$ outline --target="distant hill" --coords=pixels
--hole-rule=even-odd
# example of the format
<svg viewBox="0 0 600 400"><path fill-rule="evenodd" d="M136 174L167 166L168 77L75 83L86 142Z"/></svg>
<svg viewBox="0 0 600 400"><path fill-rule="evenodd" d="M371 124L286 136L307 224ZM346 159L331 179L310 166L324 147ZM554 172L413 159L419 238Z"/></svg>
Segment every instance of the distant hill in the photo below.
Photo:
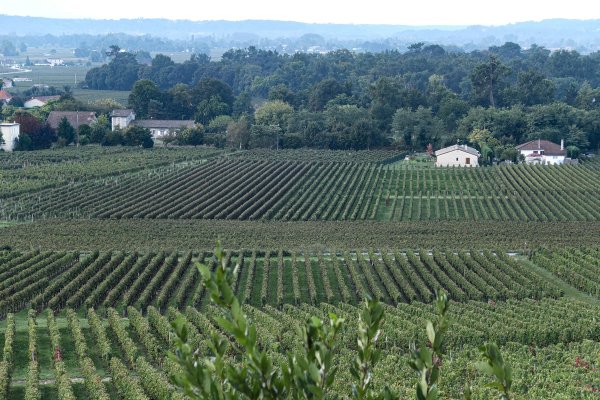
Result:
<svg viewBox="0 0 600 400"><path fill-rule="evenodd" d="M484 48L510 41L527 47L534 43L549 48L571 48L586 53L600 50L600 20L576 20L554 19L537 22L523 22L500 26L419 26L387 25L318 24L282 21L255 20L237 21L199 21L156 19L124 19L116 20L60 19L0 15L0 25L5 36L84 35L103 35L119 33L136 36L145 35L179 41L192 41L204 38L266 47L264 41L305 39L319 44L326 42L328 46L349 47L353 45L360 48L363 43L373 42L382 44L384 48L394 48L401 44L419 42L434 43L449 46L460 46L467 50Z"/></svg>

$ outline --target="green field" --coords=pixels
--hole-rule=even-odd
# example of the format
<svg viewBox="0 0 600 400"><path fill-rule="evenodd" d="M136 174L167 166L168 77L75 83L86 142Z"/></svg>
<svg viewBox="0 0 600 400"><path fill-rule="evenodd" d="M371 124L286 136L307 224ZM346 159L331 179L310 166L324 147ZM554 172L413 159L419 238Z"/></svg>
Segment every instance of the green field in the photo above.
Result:
<svg viewBox="0 0 600 400"><path fill-rule="evenodd" d="M23 67L30 72L15 71L7 69L0 72L11 72L7 74L1 76L12 78L18 77L31 79L31 81L20 82L16 82L14 87L7 89L15 95L29 89L34 85L44 85L53 86L62 90L64 86L69 86L72 90L75 98L85 103L103 99L113 99L126 107L130 91L118 91L98 90L82 89L78 87L85 78L87 71L92 67L88 66L57 66L53 67L45 66L32 66L30 67Z"/></svg>

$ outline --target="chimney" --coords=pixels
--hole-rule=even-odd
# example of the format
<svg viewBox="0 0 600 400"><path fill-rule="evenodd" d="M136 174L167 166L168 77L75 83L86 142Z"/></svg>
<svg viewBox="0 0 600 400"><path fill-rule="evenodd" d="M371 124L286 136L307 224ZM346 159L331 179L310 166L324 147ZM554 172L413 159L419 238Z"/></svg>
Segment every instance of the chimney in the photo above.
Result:
<svg viewBox="0 0 600 400"><path fill-rule="evenodd" d="M542 139L538 138L538 149L541 149L541 140Z"/></svg>
<svg viewBox="0 0 600 400"><path fill-rule="evenodd" d="M564 150L564 139L561 139L561 151Z"/></svg>

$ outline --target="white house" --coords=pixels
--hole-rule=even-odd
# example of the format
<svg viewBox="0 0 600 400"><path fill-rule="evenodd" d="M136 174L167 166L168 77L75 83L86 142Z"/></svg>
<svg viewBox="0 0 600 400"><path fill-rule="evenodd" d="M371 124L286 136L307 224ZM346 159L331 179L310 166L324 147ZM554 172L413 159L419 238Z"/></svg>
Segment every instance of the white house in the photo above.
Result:
<svg viewBox="0 0 600 400"><path fill-rule="evenodd" d="M24 107L27 108L32 108L41 107L45 105L50 101L52 101L60 99L60 96L36 96L24 102Z"/></svg>
<svg viewBox="0 0 600 400"><path fill-rule="evenodd" d="M444 167L453 166L476 167L478 166L478 158L480 154L477 150L466 145L459 145L455 145L440 149L435 152L436 160L436 166Z"/></svg>
<svg viewBox="0 0 600 400"><path fill-rule="evenodd" d="M111 112L111 120L112 130L120 129L124 129L131 125L140 126L149 129L151 132L153 139L160 139L172 133L181 128L192 128L196 123L192 120L155 120L151 119L143 120L136 120L134 111L130 109L116 109Z"/></svg>
<svg viewBox="0 0 600 400"><path fill-rule="evenodd" d="M2 134L2 138L4 143L0 145L0 149L2 149L5 151L13 151L15 143L15 140L19 137L20 131L20 124L16 123L0 123L0 131Z"/></svg>
<svg viewBox="0 0 600 400"><path fill-rule="evenodd" d="M62 65L64 64L64 60L63 59L55 58L50 58L46 59L46 61L49 65L54 66Z"/></svg>
<svg viewBox="0 0 600 400"><path fill-rule="evenodd" d="M116 109L111 112L111 123L112 131L116 130L117 128L121 129L125 129L131 122L131 121L135 120L135 114L133 110L129 109Z"/></svg>
<svg viewBox="0 0 600 400"><path fill-rule="evenodd" d="M535 164L559 165L565 163L566 151L564 148L564 142L562 139L560 145L554 143L546 140L537 139L517 146L516 148L525 158L526 163Z"/></svg>
<svg viewBox="0 0 600 400"><path fill-rule="evenodd" d="M135 120L131 122L131 125L140 126L149 129L151 133L154 140L158 139L162 139L166 136L175 132L180 129L192 128L196 123L192 120Z"/></svg>

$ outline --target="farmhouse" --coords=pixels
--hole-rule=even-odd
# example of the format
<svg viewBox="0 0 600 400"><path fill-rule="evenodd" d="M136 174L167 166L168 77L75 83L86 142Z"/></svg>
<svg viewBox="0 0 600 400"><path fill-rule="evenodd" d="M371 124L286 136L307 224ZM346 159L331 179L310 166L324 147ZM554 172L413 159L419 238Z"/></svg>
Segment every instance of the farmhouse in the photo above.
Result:
<svg viewBox="0 0 600 400"><path fill-rule="evenodd" d="M53 129L57 129L60 122L65 116L72 127L76 129L85 124L90 125L97 120L94 112L65 111L51 111L46 121Z"/></svg>
<svg viewBox="0 0 600 400"><path fill-rule="evenodd" d="M32 108L41 107L45 105L50 101L52 101L60 99L60 96L36 96L24 102L24 107L27 108Z"/></svg>
<svg viewBox="0 0 600 400"><path fill-rule="evenodd" d="M9 92L2 90L0 90L0 102L5 102L3 103L7 104L11 101L12 97L12 96Z"/></svg>
<svg viewBox="0 0 600 400"><path fill-rule="evenodd" d="M20 124L16 123L0 123L0 131L2 134L2 138L4 142L3 144L0 144L0 149L7 151L13 151L15 143L15 140L19 137L20 131Z"/></svg>
<svg viewBox="0 0 600 400"><path fill-rule="evenodd" d="M193 127L196 123L192 120L155 120L151 119L141 120L136 120L134 111L130 109L117 109L112 111L111 116L111 120L112 130L120 129L124 129L131 125L138 126L149 129L151 132L153 139L160 139L182 128L184 129Z"/></svg>
<svg viewBox="0 0 600 400"><path fill-rule="evenodd" d="M446 167L449 166L457 166L474 167L478 166L478 158L480 154L477 150L466 145L459 145L455 145L440 149L435 152L436 160L436 166Z"/></svg>
<svg viewBox="0 0 600 400"><path fill-rule="evenodd" d="M135 120L135 114L133 110L129 109L116 109L111 112L111 123L112 131L118 129L125 129L131 122L131 121Z"/></svg>
<svg viewBox="0 0 600 400"><path fill-rule="evenodd" d="M566 151L564 148L564 142L562 139L560 145L554 143L546 140L537 139L520 145L516 147L520 154L524 156L526 163L535 164L559 165L565 163Z"/></svg>
<svg viewBox="0 0 600 400"><path fill-rule="evenodd" d="M140 126L149 129L151 132L153 139L160 139L180 129L192 128L196 123L192 120L135 120L131 122L131 125Z"/></svg>

